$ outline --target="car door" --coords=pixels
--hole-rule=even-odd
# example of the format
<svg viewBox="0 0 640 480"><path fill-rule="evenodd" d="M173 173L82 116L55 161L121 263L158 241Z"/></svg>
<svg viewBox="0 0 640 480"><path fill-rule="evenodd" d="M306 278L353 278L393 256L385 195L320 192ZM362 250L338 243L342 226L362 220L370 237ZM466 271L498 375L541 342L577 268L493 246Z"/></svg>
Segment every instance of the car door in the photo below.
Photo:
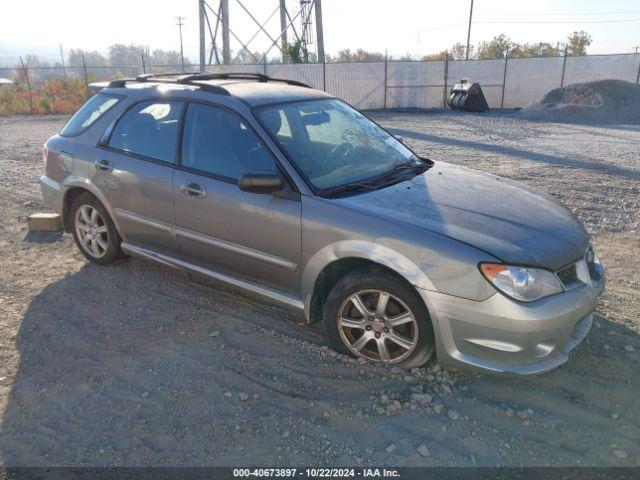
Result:
<svg viewBox="0 0 640 480"><path fill-rule="evenodd" d="M172 255L179 254L175 232L172 185L179 125L184 105L181 101L150 100L137 103L125 112L111 128L111 132L96 153L94 182L104 194L112 207L124 241L133 245Z"/></svg>
<svg viewBox="0 0 640 480"><path fill-rule="evenodd" d="M238 181L243 172L263 170L272 171L278 168L272 154L260 140L255 132L239 115L224 108L207 104L189 103L185 117L181 149L181 162L174 175L174 204L176 219L176 230L181 254L185 260L289 293L297 293L299 285L299 267L301 243L300 220L301 206L298 195L279 195L249 193L239 190ZM291 186L287 185L285 189L292 194Z"/></svg>

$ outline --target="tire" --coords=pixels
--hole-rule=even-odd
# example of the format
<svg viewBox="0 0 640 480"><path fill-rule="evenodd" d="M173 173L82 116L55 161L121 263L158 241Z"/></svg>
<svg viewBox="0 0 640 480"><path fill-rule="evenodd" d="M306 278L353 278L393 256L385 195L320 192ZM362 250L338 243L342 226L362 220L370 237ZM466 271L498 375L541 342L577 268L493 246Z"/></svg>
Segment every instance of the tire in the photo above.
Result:
<svg viewBox="0 0 640 480"><path fill-rule="evenodd" d="M384 269L365 267L348 273L337 282L326 299L323 311L323 320L327 337L332 347L339 353L406 368L415 368L423 365L432 357L435 350L435 343L432 325L427 309L415 289L402 279Z"/></svg>
<svg viewBox="0 0 640 480"><path fill-rule="evenodd" d="M89 193L83 193L73 201L70 210L70 218L71 228L75 243L81 252L89 261L102 266L110 265L125 256L120 247L121 239L110 216L98 199Z"/></svg>

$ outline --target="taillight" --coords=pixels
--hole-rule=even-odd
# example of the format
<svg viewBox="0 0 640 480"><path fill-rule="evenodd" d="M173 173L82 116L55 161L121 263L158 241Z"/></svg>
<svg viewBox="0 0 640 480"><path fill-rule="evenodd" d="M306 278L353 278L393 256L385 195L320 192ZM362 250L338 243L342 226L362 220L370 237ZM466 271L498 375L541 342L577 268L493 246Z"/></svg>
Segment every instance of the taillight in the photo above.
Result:
<svg viewBox="0 0 640 480"><path fill-rule="evenodd" d="M46 167L48 155L48 149L45 144L43 147L43 160L45 167Z"/></svg>

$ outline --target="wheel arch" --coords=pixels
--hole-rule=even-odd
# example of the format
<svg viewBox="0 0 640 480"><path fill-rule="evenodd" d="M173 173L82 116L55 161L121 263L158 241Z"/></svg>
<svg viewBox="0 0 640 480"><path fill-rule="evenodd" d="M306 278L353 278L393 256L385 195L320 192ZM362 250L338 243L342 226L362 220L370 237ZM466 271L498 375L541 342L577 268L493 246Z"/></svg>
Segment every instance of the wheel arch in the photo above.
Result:
<svg viewBox="0 0 640 480"><path fill-rule="evenodd" d="M413 262L403 255L392 249L369 241L349 240L328 245L314 255L303 270L302 277L302 297L304 301L305 316L309 324L316 323L322 319L323 305L328 294L337 281L348 272L354 269L369 265L373 267L381 268L391 273L411 286L431 290L436 289L425 273Z"/></svg>
<svg viewBox="0 0 640 480"><path fill-rule="evenodd" d="M65 231L70 232L71 228L70 209L72 204L75 199L84 193L88 193L96 197L107 211L119 234L122 238L122 233L120 229L115 216L113 210L102 193L93 183L86 179L81 177L74 178L70 178L65 181L65 189L62 204L62 220Z"/></svg>

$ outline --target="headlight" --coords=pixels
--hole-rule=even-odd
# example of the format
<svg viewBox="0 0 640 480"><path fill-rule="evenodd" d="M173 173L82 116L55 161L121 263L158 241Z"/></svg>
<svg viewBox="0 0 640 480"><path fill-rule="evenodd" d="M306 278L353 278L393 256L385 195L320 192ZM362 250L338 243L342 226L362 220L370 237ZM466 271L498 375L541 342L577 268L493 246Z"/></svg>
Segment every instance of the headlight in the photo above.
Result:
<svg viewBox="0 0 640 480"><path fill-rule="evenodd" d="M487 263L480 263L480 270L487 280L498 290L508 296L514 299L525 302L531 302L563 291L563 287L554 273L543 269L513 266L501 264Z"/></svg>

